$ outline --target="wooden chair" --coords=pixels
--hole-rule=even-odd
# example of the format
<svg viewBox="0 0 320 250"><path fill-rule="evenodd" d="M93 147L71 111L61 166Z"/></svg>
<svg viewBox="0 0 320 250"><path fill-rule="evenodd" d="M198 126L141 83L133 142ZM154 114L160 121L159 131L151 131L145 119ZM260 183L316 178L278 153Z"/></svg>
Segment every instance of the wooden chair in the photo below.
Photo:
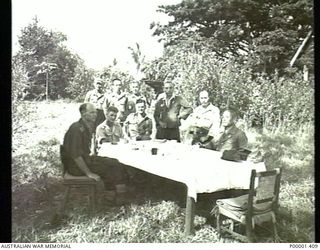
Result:
<svg viewBox="0 0 320 250"><path fill-rule="evenodd" d="M97 199L97 188L100 183L86 176L74 176L70 174L67 172L65 167L67 155L66 154L63 146L61 144L60 147L60 155L63 167L63 184L66 188L66 190L64 194L64 196L61 207L61 213L63 214L65 211L68 200L69 202L69 197L72 189L78 189L83 188L87 189L89 198L90 208L90 212L91 212L95 211L96 207Z"/></svg>
<svg viewBox="0 0 320 250"><path fill-rule="evenodd" d="M270 171L256 172L256 170L252 170L251 174L249 194L227 199L217 199L215 208L210 212L216 215L217 229L220 236L222 232L227 232L245 242L252 242L254 238L254 233L255 225L260 225L265 222L272 222L273 230L273 238L276 242L278 238L276 224L276 215L278 207L278 199L279 195L281 174L282 172L281 167ZM234 227L244 225L246 234L245 236L236 231ZM229 226L222 225L222 218L227 219L223 222L228 222Z"/></svg>

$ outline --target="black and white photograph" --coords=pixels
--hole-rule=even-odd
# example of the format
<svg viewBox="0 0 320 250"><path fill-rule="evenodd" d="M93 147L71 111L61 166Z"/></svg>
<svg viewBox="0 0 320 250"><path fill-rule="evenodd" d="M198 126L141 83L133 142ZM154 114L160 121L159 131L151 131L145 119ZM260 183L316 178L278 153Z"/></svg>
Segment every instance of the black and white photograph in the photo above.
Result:
<svg viewBox="0 0 320 250"><path fill-rule="evenodd" d="M12 0L11 73L12 138L11 167L12 220L11 237L13 243L52 243L51 247L67 248L62 243L238 243L296 243L313 248L317 247L315 235L314 112L314 2L310 0L45 0Z"/></svg>

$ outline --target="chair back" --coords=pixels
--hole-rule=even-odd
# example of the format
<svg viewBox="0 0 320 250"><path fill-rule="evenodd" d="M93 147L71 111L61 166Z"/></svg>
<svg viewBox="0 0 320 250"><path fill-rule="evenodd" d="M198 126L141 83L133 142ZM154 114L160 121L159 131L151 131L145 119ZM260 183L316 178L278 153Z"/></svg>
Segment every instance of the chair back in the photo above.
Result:
<svg viewBox="0 0 320 250"><path fill-rule="evenodd" d="M60 157L62 164L63 176L66 172L67 156L63 145L60 145Z"/></svg>
<svg viewBox="0 0 320 250"><path fill-rule="evenodd" d="M277 210L280 186L280 181L282 172L282 168L277 168L270 171L256 172L256 170L252 170L251 174L250 185L250 189L248 199L248 210L249 216L260 211L273 210L273 211Z"/></svg>

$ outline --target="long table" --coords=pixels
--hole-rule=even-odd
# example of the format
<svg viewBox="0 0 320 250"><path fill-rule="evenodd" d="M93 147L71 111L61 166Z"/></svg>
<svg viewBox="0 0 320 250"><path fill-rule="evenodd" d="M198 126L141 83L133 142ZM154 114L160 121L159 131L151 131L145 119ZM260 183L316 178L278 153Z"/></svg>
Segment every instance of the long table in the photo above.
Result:
<svg viewBox="0 0 320 250"><path fill-rule="evenodd" d="M188 235L193 232L195 208L198 193L210 193L228 189L249 189L251 170L264 171L266 170L264 163L255 163L247 161L241 162L226 161L221 159L221 152L204 149L198 147L175 142L176 141L166 141L157 140L153 141L140 141L125 144L121 143L114 145L108 143L102 144L98 152L98 156L114 158L126 165L142 170L146 172L186 184L187 189L187 193L185 223L185 234ZM153 155L151 152L152 147L157 149L157 154Z"/></svg>

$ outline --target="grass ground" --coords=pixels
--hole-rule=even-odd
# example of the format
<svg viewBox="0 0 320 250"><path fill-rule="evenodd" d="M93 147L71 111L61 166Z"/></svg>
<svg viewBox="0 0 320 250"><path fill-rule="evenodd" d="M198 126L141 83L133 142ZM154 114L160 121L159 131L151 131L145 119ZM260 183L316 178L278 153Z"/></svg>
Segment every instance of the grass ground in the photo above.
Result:
<svg viewBox="0 0 320 250"><path fill-rule="evenodd" d="M210 219L206 218L211 205L208 201L210 197L201 194L198 199L195 222L196 226L196 233L186 238L183 234L184 218L185 211L184 206L185 191L182 185L162 179L156 179L153 185L137 189L135 195L129 199L126 205L115 206L113 202L99 197L98 210L94 215L89 215L86 197L80 193L75 196L73 203L68 206L68 216L61 218L56 216L62 198L63 188L61 184L61 165L59 157L59 145L62 141L63 136L71 123L79 119L78 104L57 101L55 102L24 102L19 105L17 113L19 123L12 136L12 242L19 242L126 242L148 242L152 243L169 242L237 242L236 239L225 237L219 239L215 227L210 224ZM311 126L291 133L280 131L258 133L254 131L247 131L251 148L260 150L266 154L265 162L268 168L273 168L278 166L284 168L280 194L280 209L278 219L280 242L314 242L314 166L313 131ZM271 240L265 232L258 235L258 242L268 242Z"/></svg>

